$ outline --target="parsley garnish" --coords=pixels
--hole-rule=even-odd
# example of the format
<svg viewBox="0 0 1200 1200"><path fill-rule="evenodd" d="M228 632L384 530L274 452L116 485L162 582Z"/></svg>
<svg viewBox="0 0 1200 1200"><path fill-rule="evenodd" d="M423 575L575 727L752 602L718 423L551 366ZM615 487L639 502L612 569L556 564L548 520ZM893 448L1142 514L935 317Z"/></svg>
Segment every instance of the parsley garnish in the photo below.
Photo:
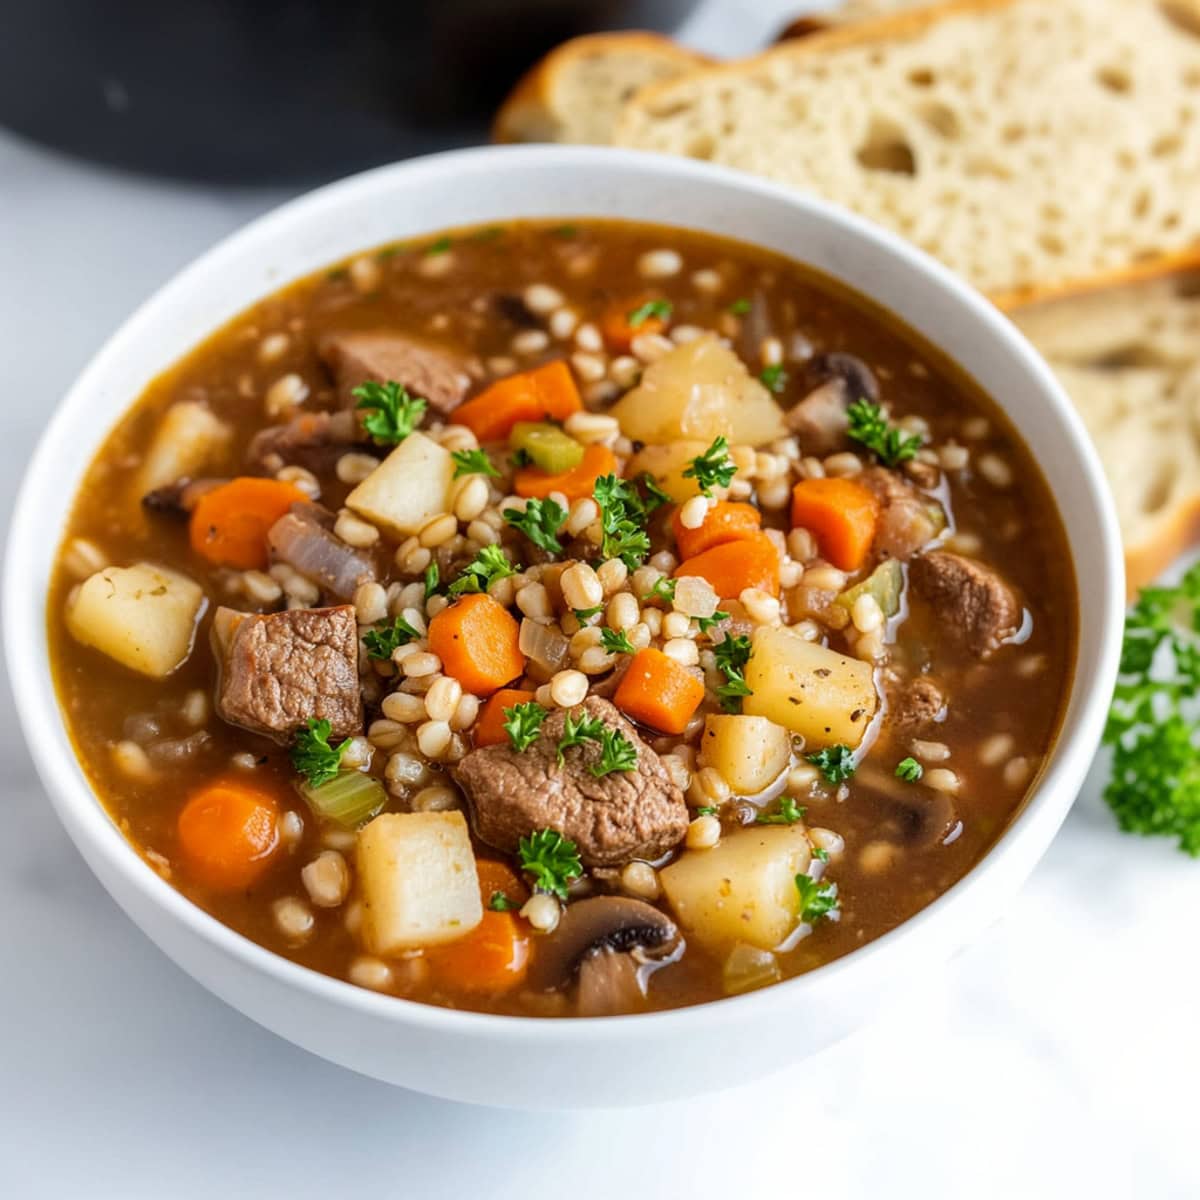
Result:
<svg viewBox="0 0 1200 1200"><path fill-rule="evenodd" d="M749 660L751 649L751 639L745 635L730 635L714 645L713 650L717 666L726 677L726 682L718 687L716 694L724 712L737 713L741 711L742 699L752 693L744 678L744 669Z"/></svg>
<svg viewBox="0 0 1200 1200"><path fill-rule="evenodd" d="M499 546L490 544L482 547L463 571L448 587L447 594L456 597L464 594L485 592L493 581L515 574L517 570L509 561L503 550Z"/></svg>
<svg viewBox="0 0 1200 1200"><path fill-rule="evenodd" d="M564 901L567 899L567 885L582 874L582 865L576 844L552 829L543 829L519 840L518 857L522 869L533 877L535 887Z"/></svg>
<svg viewBox="0 0 1200 1200"><path fill-rule="evenodd" d="M337 746L331 746L328 740L332 730L331 723L325 719L309 718L307 727L297 730L290 757L294 769L306 778L311 787L318 787L332 779L339 773L341 758L354 739L348 738Z"/></svg>
<svg viewBox="0 0 1200 1200"><path fill-rule="evenodd" d="M1181 850L1200 858L1200 732L1197 725L1197 710L1200 705L1200 566L1193 566L1176 587L1145 588L1127 617L1118 679L1103 741L1113 748L1112 774L1103 794L1122 830L1143 834L1177 837Z"/></svg>
<svg viewBox="0 0 1200 1200"><path fill-rule="evenodd" d="M728 444L725 436L718 436L704 452L691 460L689 465L682 473L684 478L694 478L702 494L710 498L714 487L728 487L737 469L728 455Z"/></svg>
<svg viewBox="0 0 1200 1200"><path fill-rule="evenodd" d="M647 509L633 483L612 474L596 479L593 496L601 510L603 536L602 543L602 554L605 559L620 558L631 571L640 566L650 550L650 540L645 528Z"/></svg>
<svg viewBox="0 0 1200 1200"><path fill-rule="evenodd" d="M761 813L756 816L755 824L770 825L778 824L785 825L791 825L803 820L806 814L806 808L797 804L791 796L783 796L780 800L778 813L771 814Z"/></svg>
<svg viewBox="0 0 1200 1200"><path fill-rule="evenodd" d="M452 451L452 458L455 464L454 479L469 474L480 474L491 477L500 477L500 473L493 465L485 451L479 449Z"/></svg>
<svg viewBox="0 0 1200 1200"><path fill-rule="evenodd" d="M630 641L627 635L624 631L603 628L601 632L601 642L605 651L610 654L624 653L631 654L636 653L636 649Z"/></svg>
<svg viewBox="0 0 1200 1200"><path fill-rule="evenodd" d="M589 766L590 773L597 778L616 772L626 772L635 769L637 764L637 751L633 743L618 730L606 727L601 738L601 758Z"/></svg>
<svg viewBox="0 0 1200 1200"><path fill-rule="evenodd" d="M588 609L572 609L573 614L581 626L586 625L594 617L604 610L605 605L601 604Z"/></svg>
<svg viewBox="0 0 1200 1200"><path fill-rule="evenodd" d="M579 230L578 226L571 224L564 224L553 228L550 232L557 237L565 239L572 239L578 236Z"/></svg>
<svg viewBox="0 0 1200 1200"><path fill-rule="evenodd" d="M425 248L425 253L431 255L436 255L445 253L451 249L452 245L452 239L448 236L441 236Z"/></svg>
<svg viewBox="0 0 1200 1200"><path fill-rule="evenodd" d="M498 890L492 892L491 896L488 903L488 907L491 911L504 912L518 909L520 906L514 902L502 891Z"/></svg>
<svg viewBox="0 0 1200 1200"><path fill-rule="evenodd" d="M836 883L820 883L805 874L799 874L794 878L799 897L798 911L800 920L810 925L823 918L829 917L838 910L837 899L838 893Z"/></svg>
<svg viewBox="0 0 1200 1200"><path fill-rule="evenodd" d="M897 427L890 424L879 406L866 399L860 399L847 406L847 416L849 421L848 436L875 453L886 466L893 467L914 458L923 443L920 435L906 435Z"/></svg>
<svg viewBox="0 0 1200 1200"><path fill-rule="evenodd" d="M730 613L722 610L715 610L709 617L698 617L694 618L701 633L708 633L711 628L715 625L730 618Z"/></svg>
<svg viewBox="0 0 1200 1200"><path fill-rule="evenodd" d="M774 364L763 368L759 376L762 383L774 394L781 394L786 388L788 381L788 374L782 365Z"/></svg>
<svg viewBox="0 0 1200 1200"><path fill-rule="evenodd" d="M524 511L513 508L504 509L502 516L507 523L522 532L534 545L551 554L561 553L563 547L556 536L567 518L567 511L554 500L528 499Z"/></svg>
<svg viewBox="0 0 1200 1200"><path fill-rule="evenodd" d="M716 815L718 811L718 807L709 805L700 807L695 810L697 816L703 816Z"/></svg>
<svg viewBox="0 0 1200 1200"><path fill-rule="evenodd" d="M855 773L856 767L851 749L843 744L838 744L806 756L808 761L817 766L830 784L838 784L848 779Z"/></svg>
<svg viewBox="0 0 1200 1200"><path fill-rule="evenodd" d="M533 458L524 447L519 447L509 458L509 464L515 468L521 468L533 465Z"/></svg>
<svg viewBox="0 0 1200 1200"><path fill-rule="evenodd" d="M649 591L643 595L643 600L650 600L659 599L668 604L673 604L677 586L677 581L666 576L661 576L651 587Z"/></svg>
<svg viewBox="0 0 1200 1200"><path fill-rule="evenodd" d="M645 510L647 514L651 514L663 505L672 503L672 499L668 493L660 487L650 474L645 472L640 476L639 481L646 491L649 498L645 503Z"/></svg>
<svg viewBox="0 0 1200 1200"><path fill-rule="evenodd" d="M829 852L823 848L817 847L812 850L812 857L823 863L828 863L830 859Z"/></svg>
<svg viewBox="0 0 1200 1200"><path fill-rule="evenodd" d="M352 390L351 394L357 401L356 410L369 410L361 423L377 444L398 444L411 434L422 418L427 408L426 400L410 395L404 386L394 381L384 382L367 381Z"/></svg>
<svg viewBox="0 0 1200 1200"><path fill-rule="evenodd" d="M440 573L438 565L436 561L431 561L424 573L424 581L425 599L427 600L438 591L440 580Z"/></svg>
<svg viewBox="0 0 1200 1200"><path fill-rule="evenodd" d="M646 302L628 313L627 320L629 327L635 329L651 319L667 320L671 315L673 307L669 301L662 299L655 299Z"/></svg>
<svg viewBox="0 0 1200 1200"><path fill-rule="evenodd" d="M513 749L519 752L525 751L538 737L541 725L549 714L546 708L534 701L529 701L503 710L506 719L503 724Z"/></svg>
<svg viewBox="0 0 1200 1200"><path fill-rule="evenodd" d="M558 766L564 765L565 750L590 740L600 742L605 728L604 721L583 711L578 718L568 711L564 719L563 731L556 749Z"/></svg>
<svg viewBox="0 0 1200 1200"><path fill-rule="evenodd" d="M910 756L905 758L898 763L894 771L895 777L910 783L916 783L922 778L924 769L916 759Z"/></svg>
<svg viewBox="0 0 1200 1200"><path fill-rule="evenodd" d="M748 314L751 309L751 301L747 298L738 298L731 303L728 307L728 311L732 314L740 316Z"/></svg>
<svg viewBox="0 0 1200 1200"><path fill-rule="evenodd" d="M395 616L390 625L384 625L380 628L369 630L363 634L362 640L370 658L380 660L388 660L397 648L420 638L421 634L401 616Z"/></svg>

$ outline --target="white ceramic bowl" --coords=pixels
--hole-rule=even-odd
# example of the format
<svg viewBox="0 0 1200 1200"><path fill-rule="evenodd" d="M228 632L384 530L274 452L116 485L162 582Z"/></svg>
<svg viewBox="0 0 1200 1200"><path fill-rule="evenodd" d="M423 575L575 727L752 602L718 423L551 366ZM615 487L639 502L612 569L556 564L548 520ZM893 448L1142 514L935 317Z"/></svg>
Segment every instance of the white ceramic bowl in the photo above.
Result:
<svg viewBox="0 0 1200 1200"><path fill-rule="evenodd" d="M109 340L67 396L49 425L23 484L11 532L5 586L5 642L21 720L41 776L66 829L101 882L145 933L193 977L255 1021L321 1056L386 1081L459 1100L515 1106L614 1105L641 1103L743 1082L824 1047L870 1017L904 981L917 978L998 915L1051 841L1077 793L1099 738L1115 672L1123 607L1122 559L1114 516L1100 470L1081 423L1045 365L1005 318L941 266L889 234L841 210L737 173L677 159L586 148L524 147L483 149L436 156L362 174L285 205L208 252L152 298ZM1008 412L1053 486L1068 531L1081 598L1078 666L1061 735L1029 802L993 850L969 875L916 917L856 953L800 978L741 997L665 1013L590 1020L511 1018L452 1011L378 995L291 964L226 928L177 893L138 858L97 802L75 759L56 701L47 660L45 600L51 568L77 480L108 430L152 378L222 323L277 286L362 248L451 226L532 216L605 216L671 223L752 241L812 265L891 308L964 367Z"/></svg>

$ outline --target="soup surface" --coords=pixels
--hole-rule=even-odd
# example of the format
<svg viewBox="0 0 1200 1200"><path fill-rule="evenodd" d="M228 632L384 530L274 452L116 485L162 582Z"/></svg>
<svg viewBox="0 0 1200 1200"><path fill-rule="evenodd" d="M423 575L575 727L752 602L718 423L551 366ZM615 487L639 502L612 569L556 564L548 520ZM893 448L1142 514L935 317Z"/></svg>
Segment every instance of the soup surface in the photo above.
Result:
<svg viewBox="0 0 1200 1200"><path fill-rule="evenodd" d="M109 436L80 486L48 601L53 667L70 734L99 797L151 867L219 920L278 954L359 985L434 1004L521 1015L607 1014L682 1006L749 990L827 963L898 925L960 879L1002 833L1052 746L1074 663L1076 592L1058 513L1030 456L993 404L896 321L792 261L732 241L658 226L587 220L464 230L368 253L265 298L152 383Z"/></svg>

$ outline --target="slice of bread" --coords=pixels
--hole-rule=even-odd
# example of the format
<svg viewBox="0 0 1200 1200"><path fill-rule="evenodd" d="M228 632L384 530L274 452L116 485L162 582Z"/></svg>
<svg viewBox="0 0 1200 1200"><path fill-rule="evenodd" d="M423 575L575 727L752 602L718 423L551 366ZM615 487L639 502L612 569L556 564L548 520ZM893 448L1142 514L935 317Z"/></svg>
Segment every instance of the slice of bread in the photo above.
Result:
<svg viewBox="0 0 1200 1200"><path fill-rule="evenodd" d="M712 61L658 34L636 31L578 37L558 46L523 77L498 112L492 129L495 142L555 142L593 144L609 143L621 108L640 87L672 79Z"/></svg>
<svg viewBox="0 0 1200 1200"><path fill-rule="evenodd" d="M920 244L1007 307L1049 293L1072 291L1080 279L1136 277L1200 245L1200 0L958 0L813 34L739 63L703 69L643 89L622 111L614 139L618 144L704 158L767 176L847 205Z"/></svg>
<svg viewBox="0 0 1200 1200"><path fill-rule="evenodd" d="M1200 541L1200 271L1030 307L1013 313L1013 319L1048 360L1079 410L1099 450L1116 502L1123 536L1130 593L1154 579L1177 555Z"/></svg>

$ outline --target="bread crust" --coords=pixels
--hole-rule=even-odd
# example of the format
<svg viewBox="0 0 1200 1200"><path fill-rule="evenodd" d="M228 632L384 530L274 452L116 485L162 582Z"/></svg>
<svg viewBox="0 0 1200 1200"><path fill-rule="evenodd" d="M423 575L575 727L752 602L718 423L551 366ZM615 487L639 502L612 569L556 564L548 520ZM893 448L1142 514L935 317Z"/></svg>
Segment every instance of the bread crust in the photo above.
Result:
<svg viewBox="0 0 1200 1200"><path fill-rule="evenodd" d="M507 144L535 140L553 140L550 136L553 124L550 108L557 79L578 58L599 52L617 53L624 52L656 56L677 64L683 71L709 66L714 62L709 56L689 49L662 34L637 30L585 35L568 40L552 50L522 76L497 111L491 130L492 142ZM545 138L524 137L521 130L540 126L548 131Z"/></svg>

